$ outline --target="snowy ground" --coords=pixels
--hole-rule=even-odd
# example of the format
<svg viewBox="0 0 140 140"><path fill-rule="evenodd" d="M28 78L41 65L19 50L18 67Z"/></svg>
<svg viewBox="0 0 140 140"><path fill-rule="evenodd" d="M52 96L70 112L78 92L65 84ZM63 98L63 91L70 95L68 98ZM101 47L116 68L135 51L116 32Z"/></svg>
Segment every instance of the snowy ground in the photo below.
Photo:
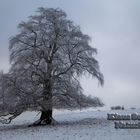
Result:
<svg viewBox="0 0 140 140"><path fill-rule="evenodd" d="M38 119L39 115L38 116L36 112L26 112L13 121L12 123L8 125L4 125L0 124L0 140L140 140L140 129L115 129L114 126L114 122L112 121L107 120L107 113L111 113L126 114L136 113L140 114L140 110L135 110L113 111L105 111L93 110L89 109L91 110L79 111L55 111L54 114L55 121L56 119L58 123L51 126L27 127L27 125Z"/></svg>

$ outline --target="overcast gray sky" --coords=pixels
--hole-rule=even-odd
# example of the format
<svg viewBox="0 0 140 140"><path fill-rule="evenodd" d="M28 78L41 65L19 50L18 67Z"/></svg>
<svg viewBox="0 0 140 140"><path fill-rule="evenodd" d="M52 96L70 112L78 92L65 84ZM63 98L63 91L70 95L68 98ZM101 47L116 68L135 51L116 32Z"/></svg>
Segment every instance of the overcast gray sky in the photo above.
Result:
<svg viewBox="0 0 140 140"><path fill-rule="evenodd" d="M98 82L94 79L88 77L84 77L81 81L85 93L100 97L107 106L116 105L123 105L127 107L140 107L140 0L0 0L0 70L8 71L9 65L8 59L9 61L8 41L11 36L17 34L17 25L22 21L27 20L27 17L34 14L38 7L59 8L63 9L67 14L69 19L73 20L75 24L80 25L83 32L91 36L92 40L92 45L98 49L98 53L97 58L99 61L100 66L105 78L105 84L102 88L98 86Z"/></svg>

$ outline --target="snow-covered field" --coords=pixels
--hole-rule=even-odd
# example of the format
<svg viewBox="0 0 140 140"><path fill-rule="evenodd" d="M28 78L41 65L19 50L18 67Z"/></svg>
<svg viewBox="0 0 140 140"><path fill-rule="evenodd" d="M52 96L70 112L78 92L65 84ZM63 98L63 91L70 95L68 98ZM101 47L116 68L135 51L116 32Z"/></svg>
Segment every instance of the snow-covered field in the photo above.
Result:
<svg viewBox="0 0 140 140"><path fill-rule="evenodd" d="M107 120L107 113L111 113L126 114L136 113L140 114L140 110L135 110L113 111L104 111L96 110L88 109L90 110L78 111L54 111L54 117L57 122L57 123L51 126L28 127L28 124L30 124L34 121L38 119L39 115L36 115L39 113L33 112L26 112L14 120L11 124L7 125L0 124L0 140L140 140L140 129L115 129L114 126L114 122L112 121Z"/></svg>

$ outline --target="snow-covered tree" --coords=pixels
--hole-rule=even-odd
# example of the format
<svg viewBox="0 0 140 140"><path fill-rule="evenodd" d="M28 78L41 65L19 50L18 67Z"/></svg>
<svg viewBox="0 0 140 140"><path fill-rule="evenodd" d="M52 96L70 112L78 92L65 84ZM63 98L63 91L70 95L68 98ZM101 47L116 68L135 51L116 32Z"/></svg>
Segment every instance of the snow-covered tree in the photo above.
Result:
<svg viewBox="0 0 140 140"><path fill-rule="evenodd" d="M6 122L10 122L14 118L21 114L23 112L29 109L41 111L41 116L38 122L36 123L37 125L43 123L47 124L51 124L52 120L52 112L53 108L60 109L74 109L90 107L103 106L102 102L96 97L85 96L79 81L79 77L87 73L94 77L98 79L100 84L103 85L103 76L100 72L98 62L94 57L97 52L96 49L90 46L90 37L82 33L79 26L74 25L73 21L67 20L66 13L59 9L45 8L39 8L36 15L30 17L28 21L20 23L18 27L19 31L17 35L11 37L10 42L9 51L10 49L10 59L11 67L8 73L6 74L1 73L0 87L0 94L3 95L0 99L1 106L5 106L8 108L0 112L0 116L4 116L11 115ZM7 101L2 100L4 96Z"/></svg>

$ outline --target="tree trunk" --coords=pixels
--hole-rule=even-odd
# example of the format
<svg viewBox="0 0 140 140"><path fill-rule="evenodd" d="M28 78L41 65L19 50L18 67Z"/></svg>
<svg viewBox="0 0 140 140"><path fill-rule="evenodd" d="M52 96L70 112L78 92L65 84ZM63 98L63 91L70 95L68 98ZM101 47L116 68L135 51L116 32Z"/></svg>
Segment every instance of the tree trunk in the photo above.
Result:
<svg viewBox="0 0 140 140"><path fill-rule="evenodd" d="M52 122L52 118L53 120L52 115L52 93L51 84L51 80L49 79L47 80L46 81L44 86L43 97L44 95L43 99L42 104L43 102L42 107L42 109L40 118L36 124L34 125L42 125L51 124Z"/></svg>
<svg viewBox="0 0 140 140"><path fill-rule="evenodd" d="M41 112L40 121L41 124L51 124L52 122L52 109L48 109L50 110L43 111Z"/></svg>
<svg viewBox="0 0 140 140"><path fill-rule="evenodd" d="M41 124L51 124L52 122L52 96L51 83L50 78L46 83L43 94L44 95L42 108L43 110L42 109L41 114L40 118Z"/></svg>
<svg viewBox="0 0 140 140"><path fill-rule="evenodd" d="M52 80L51 82L52 76L51 77L52 69L52 60L50 59L48 64L48 68L47 79L46 78L43 88L44 86L44 90L42 94L44 96L43 99L42 104L43 102L42 107L42 109L40 119L33 124L33 126L43 125L50 124L51 124L53 119L52 116Z"/></svg>

